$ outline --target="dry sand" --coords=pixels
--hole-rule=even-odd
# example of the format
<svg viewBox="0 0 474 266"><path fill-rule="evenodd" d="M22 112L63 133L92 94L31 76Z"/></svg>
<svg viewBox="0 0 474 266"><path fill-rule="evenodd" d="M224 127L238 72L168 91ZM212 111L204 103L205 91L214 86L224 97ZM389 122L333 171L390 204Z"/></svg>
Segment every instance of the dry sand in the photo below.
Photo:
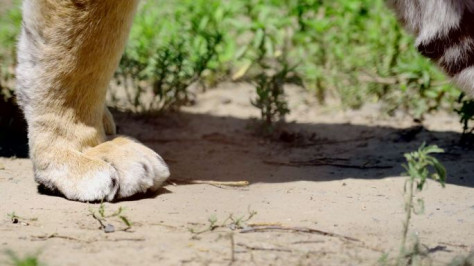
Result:
<svg viewBox="0 0 474 266"><path fill-rule="evenodd" d="M252 118L258 116L258 111L248 103L253 89L246 85L226 84L199 95L195 106L184 108L182 113L147 119L138 118L115 111L115 117L121 134L133 136L161 154L170 165L173 179L187 180L248 181L251 185L244 187L226 187L203 184L168 184L156 194L121 202L104 204L106 213L112 213L120 207L126 208L123 214L134 224L126 231L118 231L126 226L117 218L110 218L105 222L115 225L116 233L105 233L90 213L90 209L98 211L99 204L81 203L39 193L34 182L31 161L27 159L0 158L0 266L10 261L4 250L11 250L21 257L35 253L44 265L215 265L373 265L385 254L394 257L398 252L404 215L403 204L403 153L414 150L424 141L441 146L447 152L437 157L447 166L449 178L445 188L430 180L424 191L417 194L425 200L425 214L412 216L411 230L430 251L429 258L434 265L444 265L458 255L465 255L474 250L474 151L458 146L461 127L453 113L430 115L420 126L406 116L387 117L382 115L377 105L369 105L358 111L343 111L314 103L311 96L295 87L289 90L292 114L278 137L270 139L257 136L252 128ZM199 234L191 233L209 228L209 219L217 218L217 229ZM227 217L246 218L253 211L257 212L249 221L233 222ZM271 226L269 230L261 231L248 229L263 225ZM14 224L8 215L13 212L21 218Z"/></svg>

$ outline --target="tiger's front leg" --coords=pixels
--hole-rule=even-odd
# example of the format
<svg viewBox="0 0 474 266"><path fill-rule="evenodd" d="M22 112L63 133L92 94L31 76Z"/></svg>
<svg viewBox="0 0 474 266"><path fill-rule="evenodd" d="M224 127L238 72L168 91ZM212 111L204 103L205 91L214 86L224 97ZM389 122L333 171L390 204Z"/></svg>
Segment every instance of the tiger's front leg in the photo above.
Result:
<svg viewBox="0 0 474 266"><path fill-rule="evenodd" d="M122 136L110 141L105 141L105 133L114 133L114 126L112 116L104 107L106 89L123 51L138 0L117 1L113 0L24 0L23 5L23 25L18 47L17 92L18 99L27 120L30 154L33 163L36 181L49 188L60 192L68 199L83 201L110 200L127 197L135 194L157 189L169 175L168 167L158 154L134 140Z"/></svg>

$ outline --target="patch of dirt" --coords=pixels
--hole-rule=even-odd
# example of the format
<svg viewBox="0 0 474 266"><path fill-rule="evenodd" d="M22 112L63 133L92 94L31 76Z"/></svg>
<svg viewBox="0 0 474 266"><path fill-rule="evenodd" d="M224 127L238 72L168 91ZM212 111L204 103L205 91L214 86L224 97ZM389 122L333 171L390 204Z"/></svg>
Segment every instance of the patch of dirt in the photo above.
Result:
<svg viewBox="0 0 474 266"><path fill-rule="evenodd" d="M20 256L37 253L40 261L48 265L226 265L233 263L237 265L344 265L375 264L385 253L392 257L398 254L404 215L403 206L403 153L414 150L423 142L440 145L447 152L437 157L447 166L449 178L445 189L430 180L424 192L417 194L425 200L425 214L413 216L411 230L431 252L430 257L434 265L444 265L457 255L465 255L474 249L474 176L474 151L458 146L461 127L455 114L440 113L428 116L424 124L417 124L403 115L384 117L377 105L368 105L359 111L342 111L332 106L321 106L309 100L312 96L296 88L289 88L291 112L287 123L270 139L257 136L252 128L252 119L260 114L249 102L254 90L246 84L225 84L198 96L196 105L184 109L182 113L147 119L138 119L129 114L116 112L115 117L121 134L133 136L160 153L170 165L173 179L186 180L249 181L249 186L229 187L199 184L168 183L158 194L121 202L104 204L107 213L112 213L120 207L126 208L123 214L133 223L130 229L122 231L123 223L118 219L108 218L116 230L106 234L90 213L90 209L97 210L99 205L69 201L64 198L40 194L34 181L31 162L27 159L0 158L0 250L11 250ZM6 215L14 212L20 219L16 224ZM249 221L236 221L241 217L245 220L251 211L258 212ZM8 256L0 251L0 264L8 260ZM256 230L260 226L265 226L266 230ZM232 214L234 221L227 219Z"/></svg>

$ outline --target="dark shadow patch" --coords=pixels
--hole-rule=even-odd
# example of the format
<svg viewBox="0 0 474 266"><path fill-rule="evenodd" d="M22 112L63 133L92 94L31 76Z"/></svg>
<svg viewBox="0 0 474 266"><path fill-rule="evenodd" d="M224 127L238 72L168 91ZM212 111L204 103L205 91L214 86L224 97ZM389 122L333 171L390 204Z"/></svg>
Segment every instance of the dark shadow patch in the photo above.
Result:
<svg viewBox="0 0 474 266"><path fill-rule="evenodd" d="M44 195L50 196L59 197L65 198L63 194L57 190L58 189L48 187L42 184L38 184L37 189L38 193Z"/></svg>
<svg viewBox="0 0 474 266"><path fill-rule="evenodd" d="M182 113L173 113L153 118L137 119L136 115L114 111L115 122L122 128L122 133L137 139L160 154L170 167L171 179L177 177L188 180L201 180L232 181L245 180L251 183L274 183L300 181L324 182L351 178L358 179L380 179L402 175L405 170L402 166L405 162L404 153L415 151L424 142L429 145L435 144L444 149L446 153L434 155L446 166L448 173L447 183L474 188L474 177L470 174L474 168L474 150L468 146L460 145L461 133L450 131L432 131L420 124L410 128L402 129L396 127L372 125L301 123L287 123L276 137L266 138L256 135L249 125L252 120L229 117L218 117L206 114Z"/></svg>
<svg viewBox="0 0 474 266"><path fill-rule="evenodd" d="M157 190L158 191L152 191L154 192L149 191L145 193L139 193L134 195L130 197L118 199L113 200L112 203L116 203L124 201L137 201L149 198L152 199L157 197L162 194L165 194L172 193L171 191L163 187L162 187ZM42 195L57 197L63 198L67 200L69 200L58 190L57 189L48 187L42 184L38 184L37 188L37 192ZM99 200L95 201L88 201L88 203L95 204L105 202L105 200Z"/></svg>
<svg viewBox="0 0 474 266"><path fill-rule="evenodd" d="M137 201L145 199L153 199L157 197L162 194L165 194L172 193L171 191L163 187L162 187L155 191L149 191L145 193L142 193L136 194L130 197L118 199L113 201L115 203L121 202L124 201Z"/></svg>
<svg viewBox="0 0 474 266"><path fill-rule="evenodd" d="M244 180L252 183L278 183L300 181L322 182L349 179L380 179L397 176L404 172L402 165L405 161L404 153L414 151L424 142L437 145L444 149L446 153L435 155L446 166L448 173L447 183L467 187L474 187L474 178L471 173L474 168L474 149L458 144L462 134L451 131L432 131L420 125L412 128L403 129L387 126L370 125L303 123L289 123L284 126L284 130L274 138L264 138L257 135L248 127L250 120L231 117L218 117L206 114L174 113L147 119L138 119L135 115L114 111L114 116L123 133L139 140L149 147L161 154L171 170L171 179L176 177L193 180L237 181ZM149 198L155 198L162 194L172 192L162 187L157 191L137 195L116 201L134 201ZM64 197L59 192L40 185L37 192L47 195Z"/></svg>
<svg viewBox="0 0 474 266"><path fill-rule="evenodd" d="M20 109L13 99L13 97L5 101L0 95L0 157L9 157L28 158L28 152L27 125L23 115Z"/></svg>

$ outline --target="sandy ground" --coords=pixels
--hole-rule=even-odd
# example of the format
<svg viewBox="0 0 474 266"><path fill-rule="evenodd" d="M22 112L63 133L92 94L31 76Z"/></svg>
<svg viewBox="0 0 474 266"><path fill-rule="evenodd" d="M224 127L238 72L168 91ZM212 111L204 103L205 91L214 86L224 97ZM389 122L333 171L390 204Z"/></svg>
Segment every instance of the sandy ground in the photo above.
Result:
<svg viewBox="0 0 474 266"><path fill-rule="evenodd" d="M292 113L288 118L289 123L272 139L256 136L251 118L258 116L258 111L248 103L253 88L237 84L225 84L199 95L195 106L184 108L182 113L149 119L137 118L125 113L115 112L115 117L121 134L133 136L160 153L170 165L173 179L189 180L248 181L251 185L244 187L227 187L204 184L168 184L156 194L121 202L104 204L106 214L111 214L120 207L126 208L123 213L133 224L129 230L119 231L127 226L116 217L110 217L103 223L114 225L116 232L105 233L89 211L99 209L99 204L81 203L39 193L33 179L32 165L29 159L0 158L0 266L11 261L4 251L11 250L21 257L33 253L46 265L229 265L375 265L385 253L394 258L398 253L404 214L403 207L403 153L414 150L424 141L441 146L447 152L437 157L448 167L449 180L445 188L431 181L420 195L425 200L425 213L414 216L410 227L429 251L430 262L435 265L444 265L458 255L465 255L474 250L474 151L458 146L460 126L456 117L446 114L431 115L420 125L401 115L392 118L382 116L377 105L369 105L358 111L343 111L311 102L312 97L296 88L289 89ZM209 219L217 219L217 228L211 231ZM21 218L14 224L8 214L14 213ZM253 211L255 216L245 221ZM260 226L267 226L267 230L259 230Z"/></svg>

